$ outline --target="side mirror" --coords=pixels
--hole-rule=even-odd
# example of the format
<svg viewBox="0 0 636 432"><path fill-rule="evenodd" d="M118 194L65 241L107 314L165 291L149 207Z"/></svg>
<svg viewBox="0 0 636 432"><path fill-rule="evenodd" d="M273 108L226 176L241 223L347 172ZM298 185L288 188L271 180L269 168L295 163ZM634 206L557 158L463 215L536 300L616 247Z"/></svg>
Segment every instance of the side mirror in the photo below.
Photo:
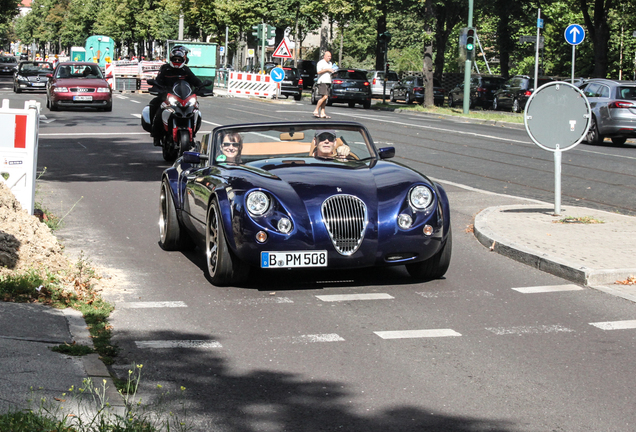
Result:
<svg viewBox="0 0 636 432"><path fill-rule="evenodd" d="M378 149L378 152L380 159L389 159L394 157L395 155L395 147L386 147Z"/></svg>
<svg viewBox="0 0 636 432"><path fill-rule="evenodd" d="M185 163L194 164L200 164L202 160L203 161L208 160L208 156L197 152L185 151L183 154L183 160Z"/></svg>
<svg viewBox="0 0 636 432"><path fill-rule="evenodd" d="M49 73L45 75L47 78L53 78L53 74L51 73Z"/></svg>

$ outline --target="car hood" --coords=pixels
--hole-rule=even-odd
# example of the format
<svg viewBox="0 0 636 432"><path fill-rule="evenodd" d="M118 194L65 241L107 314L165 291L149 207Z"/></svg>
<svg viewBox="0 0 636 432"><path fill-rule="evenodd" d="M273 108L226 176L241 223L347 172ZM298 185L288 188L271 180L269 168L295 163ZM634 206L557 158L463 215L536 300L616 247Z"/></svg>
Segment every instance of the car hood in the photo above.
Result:
<svg viewBox="0 0 636 432"><path fill-rule="evenodd" d="M67 87L101 87L109 85L105 80L101 79L95 79L73 78L58 78L55 82L56 86Z"/></svg>

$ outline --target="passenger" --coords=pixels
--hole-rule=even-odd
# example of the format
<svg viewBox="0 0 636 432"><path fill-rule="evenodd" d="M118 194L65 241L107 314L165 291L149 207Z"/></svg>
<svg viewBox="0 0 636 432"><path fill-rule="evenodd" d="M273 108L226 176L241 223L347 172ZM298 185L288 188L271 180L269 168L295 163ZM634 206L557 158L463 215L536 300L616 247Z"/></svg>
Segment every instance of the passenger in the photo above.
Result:
<svg viewBox="0 0 636 432"><path fill-rule="evenodd" d="M241 164L241 156L243 145L242 136L238 133L234 132L230 132L223 135L220 149L222 153L217 156L216 160L220 162L237 164Z"/></svg>
<svg viewBox="0 0 636 432"><path fill-rule="evenodd" d="M350 147L344 144L341 145L336 148L336 130L317 130L314 139L314 143L315 147L313 156L321 158L333 158L346 159L350 152Z"/></svg>

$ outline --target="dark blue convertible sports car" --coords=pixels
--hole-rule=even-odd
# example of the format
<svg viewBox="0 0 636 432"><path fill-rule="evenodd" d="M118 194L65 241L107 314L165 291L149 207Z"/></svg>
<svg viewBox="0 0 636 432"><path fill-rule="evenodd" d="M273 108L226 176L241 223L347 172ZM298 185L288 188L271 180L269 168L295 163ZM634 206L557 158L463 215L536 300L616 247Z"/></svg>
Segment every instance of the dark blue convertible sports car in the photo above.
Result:
<svg viewBox="0 0 636 432"><path fill-rule="evenodd" d="M187 152L163 173L160 209L160 244L164 250L177 250L200 246L205 252L209 278L214 285L234 285L245 281L251 267L266 269L292 268L297 269L321 267L325 269L404 265L412 277L422 280L441 278L446 272L450 262L452 245L449 202L444 189L419 172L388 160L396 154L394 147L376 148L367 129L360 124L352 122L288 122L223 126L204 136L196 152Z"/></svg>

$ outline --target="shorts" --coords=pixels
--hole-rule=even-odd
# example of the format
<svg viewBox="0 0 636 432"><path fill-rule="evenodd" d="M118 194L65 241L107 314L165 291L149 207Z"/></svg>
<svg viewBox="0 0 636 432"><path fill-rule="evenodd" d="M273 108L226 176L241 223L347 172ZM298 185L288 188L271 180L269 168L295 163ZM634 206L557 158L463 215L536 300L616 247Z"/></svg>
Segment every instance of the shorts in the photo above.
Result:
<svg viewBox="0 0 636 432"><path fill-rule="evenodd" d="M327 83L319 83L317 88L318 90L318 95L322 97L323 96L327 96L329 95L329 91L331 84Z"/></svg>

